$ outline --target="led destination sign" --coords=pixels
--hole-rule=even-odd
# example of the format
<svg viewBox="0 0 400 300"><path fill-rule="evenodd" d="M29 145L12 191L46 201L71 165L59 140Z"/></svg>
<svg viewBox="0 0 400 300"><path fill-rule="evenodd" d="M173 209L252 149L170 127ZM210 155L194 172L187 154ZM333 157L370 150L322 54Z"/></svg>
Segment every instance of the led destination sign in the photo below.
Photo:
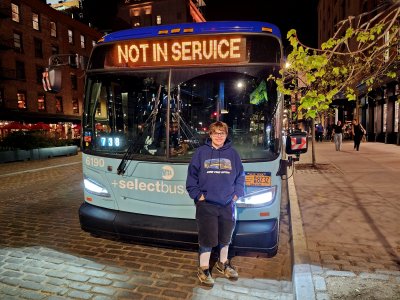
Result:
<svg viewBox="0 0 400 300"><path fill-rule="evenodd" d="M183 64L188 65L220 64L241 63L247 61L246 50L246 38L239 36L230 36L197 36L175 39L134 40L120 42L110 49L105 61L105 67L128 67L151 66L164 66L179 65Z"/></svg>

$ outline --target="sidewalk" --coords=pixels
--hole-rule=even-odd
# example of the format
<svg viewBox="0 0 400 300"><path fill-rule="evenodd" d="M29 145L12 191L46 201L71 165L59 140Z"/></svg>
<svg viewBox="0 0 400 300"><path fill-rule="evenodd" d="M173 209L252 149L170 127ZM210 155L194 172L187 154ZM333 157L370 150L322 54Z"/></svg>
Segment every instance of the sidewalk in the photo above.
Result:
<svg viewBox="0 0 400 300"><path fill-rule="evenodd" d="M335 151L334 143L324 142L315 144L317 168L311 168L312 150L310 141L308 152L300 157L300 161L296 163L294 176L289 179L289 187L294 255L294 264L293 281L297 298L301 300L306 299L400 299L400 223L399 219L400 205L400 146L380 143L362 143L359 151L353 150L353 141L346 141L343 145L342 151Z"/></svg>

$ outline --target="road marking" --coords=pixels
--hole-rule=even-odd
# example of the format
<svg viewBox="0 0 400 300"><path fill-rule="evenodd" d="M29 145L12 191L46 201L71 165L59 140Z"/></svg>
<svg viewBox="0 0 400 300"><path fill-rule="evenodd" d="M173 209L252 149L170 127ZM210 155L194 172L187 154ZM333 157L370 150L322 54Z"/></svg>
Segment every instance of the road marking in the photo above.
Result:
<svg viewBox="0 0 400 300"><path fill-rule="evenodd" d="M83 162L73 162L75 163L70 163L57 165L46 167L34 169L27 170L10 173L0 175L0 179L1 177L5 177L17 175L27 173L38 172L44 170L55 168L56 168L73 165L80 164Z"/></svg>

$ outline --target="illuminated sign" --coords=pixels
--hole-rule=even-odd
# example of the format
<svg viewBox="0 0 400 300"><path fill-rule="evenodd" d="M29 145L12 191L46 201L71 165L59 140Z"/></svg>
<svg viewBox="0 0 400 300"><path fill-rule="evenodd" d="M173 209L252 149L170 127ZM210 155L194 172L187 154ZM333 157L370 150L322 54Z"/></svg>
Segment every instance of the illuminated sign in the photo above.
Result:
<svg viewBox="0 0 400 300"><path fill-rule="evenodd" d="M106 57L105 63L105 67L130 67L153 66L195 65L216 64L243 63L248 61L246 53L246 39L241 36L199 36L163 39L145 40L135 40L119 42L114 45Z"/></svg>
<svg viewBox="0 0 400 300"><path fill-rule="evenodd" d="M103 147L120 147L121 143L120 138L118 137L100 137L100 145Z"/></svg>
<svg viewBox="0 0 400 300"><path fill-rule="evenodd" d="M108 135L100 136L97 139L99 148L109 148L107 149L115 148L113 149L119 148L123 148L125 145L126 144L125 139L123 136L119 136L110 134L111 135L106 134Z"/></svg>

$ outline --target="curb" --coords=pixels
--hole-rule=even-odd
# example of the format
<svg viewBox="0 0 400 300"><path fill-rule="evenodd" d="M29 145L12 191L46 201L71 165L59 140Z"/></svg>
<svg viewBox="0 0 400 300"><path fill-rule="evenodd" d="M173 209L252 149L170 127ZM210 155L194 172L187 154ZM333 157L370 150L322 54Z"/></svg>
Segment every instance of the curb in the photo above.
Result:
<svg viewBox="0 0 400 300"><path fill-rule="evenodd" d="M292 236L292 246L293 268L292 273L293 291L294 299L303 300L301 299L315 300L315 290L312 275L310 262L310 258L308 253L306 240L303 228L301 214L294 182L294 175L288 178L288 193L290 208L290 225Z"/></svg>

